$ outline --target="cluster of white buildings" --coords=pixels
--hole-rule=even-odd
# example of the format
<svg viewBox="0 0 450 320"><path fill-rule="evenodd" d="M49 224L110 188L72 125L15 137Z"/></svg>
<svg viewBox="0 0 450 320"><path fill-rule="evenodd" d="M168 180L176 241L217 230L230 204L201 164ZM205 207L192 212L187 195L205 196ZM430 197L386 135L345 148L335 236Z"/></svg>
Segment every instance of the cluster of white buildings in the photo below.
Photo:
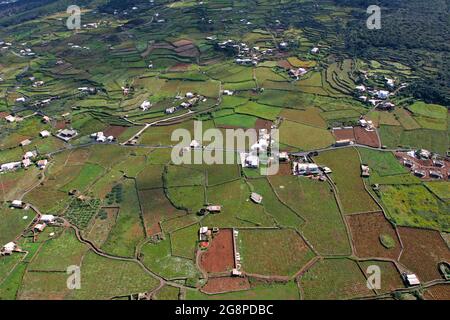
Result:
<svg viewBox="0 0 450 320"><path fill-rule="evenodd" d="M383 110L393 110L396 106L388 100L393 95L396 88L396 82L394 79L385 77L384 80L385 84L385 88L376 90L371 88L369 88L364 85L359 85L355 87L355 91L360 101L368 103L374 106ZM398 89L404 88L408 85L402 84ZM362 72L367 80L368 76L366 72Z"/></svg>
<svg viewBox="0 0 450 320"><path fill-rule="evenodd" d="M20 52L21 55L24 56L35 56L36 54L29 48L24 48L26 49L21 49Z"/></svg>
<svg viewBox="0 0 450 320"><path fill-rule="evenodd" d="M12 45L12 43L3 41L0 41L0 45L1 49L5 50L10 48Z"/></svg>
<svg viewBox="0 0 450 320"><path fill-rule="evenodd" d="M93 94L97 93L97 89L94 87L79 87L78 90L79 91L83 93Z"/></svg>
<svg viewBox="0 0 450 320"><path fill-rule="evenodd" d="M253 144L250 148L250 152L247 153L245 152L240 153L241 165L245 168L258 168L261 162L260 159L260 153L265 153L273 142L271 135L267 131L267 129L260 129L259 131L258 138L257 142ZM269 164L265 156L262 164Z"/></svg>
<svg viewBox="0 0 450 320"><path fill-rule="evenodd" d="M323 175L333 173L331 169L325 166L321 167L315 163L311 162L310 161L307 153L301 153L297 154L293 154L295 160L292 161L292 174L295 176L299 176L316 177L323 181L327 178Z"/></svg>
<svg viewBox="0 0 450 320"><path fill-rule="evenodd" d="M200 101L205 101L207 100L203 97L197 94L191 92L187 92L185 96L186 97L178 96L177 95L177 99L183 99L184 101L177 106L166 108L165 113L168 114L172 114L181 109L188 109L194 106Z"/></svg>
<svg viewBox="0 0 450 320"><path fill-rule="evenodd" d="M76 45L72 43L68 43L68 47L69 46L73 49L77 49L90 50L90 48L86 46L84 46Z"/></svg>
<svg viewBox="0 0 450 320"><path fill-rule="evenodd" d="M362 117L358 120L358 124L367 131L369 131L370 132L375 130L375 127L372 120L367 120L363 117Z"/></svg>
<svg viewBox="0 0 450 320"><path fill-rule="evenodd" d="M108 142L110 143L115 141L115 137L111 135L109 136L105 136L103 132L98 132L90 135L93 140L94 138L96 142L103 143Z"/></svg>
<svg viewBox="0 0 450 320"><path fill-rule="evenodd" d="M55 223L55 221L56 217L53 215L42 215L40 218L38 223L34 226L33 231L36 232L43 232L46 227Z"/></svg>
<svg viewBox="0 0 450 320"><path fill-rule="evenodd" d="M294 79L297 80L308 72L309 71L304 68L299 68L295 69L290 69L288 72L289 76Z"/></svg>
<svg viewBox="0 0 450 320"><path fill-rule="evenodd" d="M217 47L222 50L232 50L235 54L235 63L242 65L254 66L257 65L264 56L273 55L273 49L262 49L256 46L252 47L243 42L239 43L234 40L229 39L222 42L215 43ZM206 38L210 40L216 39L213 37Z"/></svg>
<svg viewBox="0 0 450 320"><path fill-rule="evenodd" d="M0 165L0 173L4 173L14 171L18 169L23 168L25 169L29 167L34 164L41 170L45 169L48 164L48 160L46 159L42 159L35 161L35 160L37 156L37 152L34 150L32 151L27 151L23 156L21 161L19 161L11 162Z"/></svg>

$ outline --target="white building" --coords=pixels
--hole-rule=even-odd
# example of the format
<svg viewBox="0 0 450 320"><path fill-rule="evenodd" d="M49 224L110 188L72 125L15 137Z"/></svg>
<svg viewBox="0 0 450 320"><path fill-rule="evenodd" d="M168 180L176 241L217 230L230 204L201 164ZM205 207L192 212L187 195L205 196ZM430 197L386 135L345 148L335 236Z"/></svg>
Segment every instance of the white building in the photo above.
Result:
<svg viewBox="0 0 450 320"><path fill-rule="evenodd" d="M27 159L34 158L36 155L36 151L29 151L25 153L23 157L23 159Z"/></svg>
<svg viewBox="0 0 450 320"><path fill-rule="evenodd" d="M304 163L294 162L293 165L293 174L296 175L310 175L319 174L320 172L319 166L317 164L311 163Z"/></svg>
<svg viewBox="0 0 450 320"><path fill-rule="evenodd" d="M39 221L43 223L49 224L54 222L55 220L55 216L53 215L43 215L41 216Z"/></svg>
<svg viewBox="0 0 450 320"><path fill-rule="evenodd" d="M16 121L16 117L12 116L13 115L9 115L5 117L5 120L10 123L14 122Z"/></svg>
<svg viewBox="0 0 450 320"><path fill-rule="evenodd" d="M320 51L318 47L315 47L311 49L311 53L314 54L320 53L318 52Z"/></svg>
<svg viewBox="0 0 450 320"><path fill-rule="evenodd" d="M0 172L3 172L12 171L21 167L21 162L9 162L11 163L6 163L1 165L0 168Z"/></svg>
<svg viewBox="0 0 450 320"><path fill-rule="evenodd" d="M24 203L20 200L13 200L11 203L11 207L16 208L18 208L22 209L24 207Z"/></svg>
<svg viewBox="0 0 450 320"><path fill-rule="evenodd" d="M31 166L32 163L30 159L28 158L24 159L23 158L22 163L21 161L23 167L26 168L30 166Z"/></svg>
<svg viewBox="0 0 450 320"><path fill-rule="evenodd" d="M43 138L46 138L50 136L51 135L49 131L45 130L44 130L40 132L40 136Z"/></svg>
<svg viewBox="0 0 450 320"><path fill-rule="evenodd" d="M0 254L3 255L11 255L14 250L15 252L18 248L16 244L17 243L12 242L8 242L10 243L5 244L0 251Z"/></svg>
<svg viewBox="0 0 450 320"><path fill-rule="evenodd" d="M38 168L41 170L45 169L46 165L47 167L48 161L47 159L41 159L43 160L39 160L37 163Z"/></svg>
<svg viewBox="0 0 450 320"><path fill-rule="evenodd" d="M392 79L386 78L386 85L391 89L393 89L395 86L395 81Z"/></svg>
<svg viewBox="0 0 450 320"><path fill-rule="evenodd" d="M149 101L145 100L140 106L140 108L144 111L148 110L152 105L151 104Z"/></svg>
<svg viewBox="0 0 450 320"><path fill-rule="evenodd" d="M420 282L417 276L418 275L412 274L403 273L402 275L405 282L408 286L411 286L420 285Z"/></svg>
<svg viewBox="0 0 450 320"><path fill-rule="evenodd" d="M358 85L360 86L356 86L355 89L360 92L364 92L366 91L366 87L363 85Z"/></svg>
<svg viewBox="0 0 450 320"><path fill-rule="evenodd" d="M43 224L39 224L35 225L34 230L37 232L41 232L45 229L46 225L45 223L41 223Z"/></svg>
<svg viewBox="0 0 450 320"><path fill-rule="evenodd" d="M380 90L376 92L376 96L380 99L387 99L389 96L389 91L384 90Z"/></svg>
<svg viewBox="0 0 450 320"><path fill-rule="evenodd" d="M259 166L259 160L258 156L250 154L245 157L245 167L250 168L258 168Z"/></svg>

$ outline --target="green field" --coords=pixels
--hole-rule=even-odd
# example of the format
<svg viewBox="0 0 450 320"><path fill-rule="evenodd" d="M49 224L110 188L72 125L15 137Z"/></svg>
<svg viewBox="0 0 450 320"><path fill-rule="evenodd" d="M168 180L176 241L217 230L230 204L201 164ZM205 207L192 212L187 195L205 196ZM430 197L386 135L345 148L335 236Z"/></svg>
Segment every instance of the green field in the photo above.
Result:
<svg viewBox="0 0 450 320"><path fill-rule="evenodd" d="M299 229L319 253L324 254L350 254L350 246L345 225L338 208L333 194L327 184L307 179L299 178L292 176L272 176L269 180L279 196L281 200L298 213L307 222Z"/></svg>
<svg viewBox="0 0 450 320"><path fill-rule="evenodd" d="M93 183L104 171L102 167L96 164L86 163L82 168L76 178L62 188L62 192L63 191L67 192L71 190L76 190L83 191Z"/></svg>
<svg viewBox="0 0 450 320"><path fill-rule="evenodd" d="M303 289L305 299L318 299L322 300L339 299L349 299L364 296L370 296L374 293L366 287L366 279L354 261L347 259L326 259L319 261L307 272L300 278L300 285Z"/></svg>
<svg viewBox="0 0 450 320"><path fill-rule="evenodd" d="M78 241L73 230L69 229L62 232L62 234L57 237L46 242L39 251L39 255L30 263L29 268L30 270L39 271L56 271L65 272L68 267L72 265L81 265L82 258L89 248Z"/></svg>
<svg viewBox="0 0 450 320"><path fill-rule="evenodd" d="M172 254L175 256L182 257L190 259L194 259L198 237L198 233L201 225L195 224L182 229L176 230L175 232L171 233L170 237L172 248Z"/></svg>
<svg viewBox="0 0 450 320"><path fill-rule="evenodd" d="M371 170L371 175L369 179L371 184L403 184L420 183L420 179L411 174L405 167L404 168L391 152L386 152L373 150L366 148L358 148L358 151L361 157L362 163L367 164Z"/></svg>
<svg viewBox="0 0 450 320"><path fill-rule="evenodd" d="M448 205L439 200L422 185L410 185L408 186L398 185L392 186L382 186L381 191L381 199L390 216L398 225L419 227L436 229L449 232L450 228L450 217Z"/></svg>
<svg viewBox="0 0 450 320"><path fill-rule="evenodd" d="M90 251L84 259L81 269L83 276L83 284L81 290L73 290L68 298L71 299L110 299L117 296L128 295L131 293L137 293L146 291L152 288L156 288L159 283L159 281L151 276L141 267L136 263L108 259L97 255Z"/></svg>
<svg viewBox="0 0 450 320"><path fill-rule="evenodd" d="M146 244L142 247L143 263L154 272L167 279L184 278L194 278L198 277L199 270L198 272L192 259L177 257L171 255L170 240L165 240L155 244Z"/></svg>
<svg viewBox="0 0 450 320"><path fill-rule="evenodd" d="M310 150L324 148L329 146L334 143L334 139L331 133L327 130L302 124L286 120L282 124L280 128L280 143L284 144L304 150Z"/></svg>
<svg viewBox="0 0 450 320"><path fill-rule="evenodd" d="M265 211L263 205L258 205L249 200L250 192L249 186L243 180L238 180L207 188L207 199L209 203L221 205L222 209L219 214L209 215L202 220L202 225L213 225L221 228L238 227L260 227L273 226L275 225L273 220Z"/></svg>
<svg viewBox="0 0 450 320"><path fill-rule="evenodd" d="M352 213L373 211L379 209L374 201L365 190L363 181L360 175L360 162L358 153L355 148L346 148L336 150L323 152L313 159L320 165L325 165L332 169L331 177L337 188L338 192L338 196L342 204L344 212L347 214Z"/></svg>
<svg viewBox="0 0 450 320"><path fill-rule="evenodd" d="M415 114L424 116L432 118L443 119L447 119L447 110L448 109L443 106L432 104L427 104L423 102L415 102L415 103L409 106L408 107L409 110Z"/></svg>
<svg viewBox="0 0 450 320"><path fill-rule="evenodd" d="M293 276L297 272L310 260L315 256L300 236L294 230L288 229L282 229L280 230L239 230L239 245L243 268L246 272L265 275Z"/></svg>
<svg viewBox="0 0 450 320"><path fill-rule="evenodd" d="M0 225L0 243L2 243L2 246L7 243L13 241L20 236L27 226L30 225L35 215L34 211L26 211L18 209L11 209L4 205L0 209L0 215L2 222ZM25 220L24 217L28 217Z"/></svg>
<svg viewBox="0 0 450 320"><path fill-rule="evenodd" d="M425 183L425 186L439 198L442 200L446 200L450 199L450 182L446 181L444 182L429 182Z"/></svg>
<svg viewBox="0 0 450 320"><path fill-rule="evenodd" d="M124 183L124 193L117 220L110 233L108 238L102 247L104 251L115 255L129 257L134 256L136 246L145 237L141 217L141 213L137 191L132 180L126 180Z"/></svg>

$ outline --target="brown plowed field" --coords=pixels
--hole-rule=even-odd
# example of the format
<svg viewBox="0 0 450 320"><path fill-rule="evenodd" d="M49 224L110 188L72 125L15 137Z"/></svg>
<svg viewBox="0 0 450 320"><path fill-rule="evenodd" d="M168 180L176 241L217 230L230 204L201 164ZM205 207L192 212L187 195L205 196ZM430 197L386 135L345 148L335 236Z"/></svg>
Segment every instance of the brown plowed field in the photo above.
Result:
<svg viewBox="0 0 450 320"><path fill-rule="evenodd" d="M440 284L429 288L425 291L424 295L425 299L430 300L450 300L450 284Z"/></svg>
<svg viewBox="0 0 450 320"><path fill-rule="evenodd" d="M126 131L128 127L122 126L109 126L106 130L105 128L104 135L107 136L112 136L117 138L118 137L124 132Z"/></svg>
<svg viewBox="0 0 450 320"><path fill-rule="evenodd" d="M378 148L380 145L378 137L376 131L366 131L364 128L360 127L355 127L354 130L354 135L357 143L363 145L365 145Z"/></svg>
<svg viewBox="0 0 450 320"><path fill-rule="evenodd" d="M442 261L450 261L450 250L440 235L438 231L404 227L399 227L398 230L404 246L404 251L399 261L416 274L421 282L425 282L437 279L443 279L438 269L438 263Z"/></svg>
<svg viewBox="0 0 450 320"><path fill-rule="evenodd" d="M257 119L255 123L255 128L256 130L265 129L269 131L270 131L272 124L272 122L267 120L261 119Z"/></svg>
<svg viewBox="0 0 450 320"><path fill-rule="evenodd" d="M370 257L375 257L397 259L400 253L401 247L395 231L391 224L387 221L382 212L375 213L370 213L350 215L346 216L346 218L350 227L352 236L352 240L356 250L356 255L361 258ZM379 236L385 233L395 240L395 247L391 249L388 249L381 244Z"/></svg>
<svg viewBox="0 0 450 320"><path fill-rule="evenodd" d="M233 237L233 233L232 229L221 229L219 233L210 241L210 245L208 249L201 254L200 261L200 267L205 271L209 273L215 273L226 272L231 271L234 267L234 258Z"/></svg>
<svg viewBox="0 0 450 320"><path fill-rule="evenodd" d="M335 136L336 140L344 140L349 139L354 141L355 140L354 131L353 129L336 129L334 130L333 131L333 135Z"/></svg>
<svg viewBox="0 0 450 320"><path fill-rule="evenodd" d="M219 277L217 278L209 278L207 284L201 289L206 293L212 294L226 292L230 291L245 290L250 289L250 284L247 278L233 277Z"/></svg>
<svg viewBox="0 0 450 320"><path fill-rule="evenodd" d="M286 60L281 60L277 62L278 66L280 67L288 70L292 68L292 65Z"/></svg>
<svg viewBox="0 0 450 320"><path fill-rule="evenodd" d="M189 45L191 45L194 43L191 41L186 39L182 39L177 41L176 41L171 44L175 46L176 47L181 47Z"/></svg>

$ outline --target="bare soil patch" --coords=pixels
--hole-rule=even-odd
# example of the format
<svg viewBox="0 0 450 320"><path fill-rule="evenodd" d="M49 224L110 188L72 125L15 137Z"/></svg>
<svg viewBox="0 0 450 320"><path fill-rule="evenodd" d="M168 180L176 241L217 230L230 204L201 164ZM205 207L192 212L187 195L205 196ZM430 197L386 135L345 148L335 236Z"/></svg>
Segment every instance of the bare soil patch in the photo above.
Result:
<svg viewBox="0 0 450 320"><path fill-rule="evenodd" d="M190 40L185 39L181 39L181 40L176 41L172 43L175 47L181 47L189 45L193 45L193 42Z"/></svg>
<svg viewBox="0 0 450 320"><path fill-rule="evenodd" d="M378 212L376 213L368 213L349 215L346 218L351 230L353 244L355 247L357 256L362 258L373 257L388 258L396 260L400 254L401 246L393 226L387 221L382 212ZM380 238L381 235L387 235L395 241L395 248L389 249L382 245Z"/></svg>
<svg viewBox="0 0 450 320"><path fill-rule="evenodd" d="M270 131L272 124L272 122L271 121L258 118L256 121L255 126L255 128L256 130L265 129L269 131Z"/></svg>
<svg viewBox="0 0 450 320"><path fill-rule="evenodd" d="M215 273L226 272L230 271L234 268L235 264L233 242L233 233L232 229L221 229L217 235L210 241L210 245L208 249L201 254L200 261L200 267L204 270L209 273Z"/></svg>
<svg viewBox="0 0 450 320"><path fill-rule="evenodd" d="M430 300L450 300L450 284L440 284L429 288L425 291L424 295L425 299Z"/></svg>
<svg viewBox="0 0 450 320"><path fill-rule="evenodd" d="M361 127L355 127L354 130L354 135L357 143L363 145L365 145L378 148L380 145L378 137L376 131L368 131Z"/></svg>
<svg viewBox="0 0 450 320"><path fill-rule="evenodd" d="M117 137L119 136L128 129L128 127L122 126L110 126L104 130L104 135L107 136L112 136Z"/></svg>
<svg viewBox="0 0 450 320"><path fill-rule="evenodd" d="M286 60L279 60L281 61L277 61L279 62L277 63L279 67L283 68L288 70L292 68L292 65Z"/></svg>
<svg viewBox="0 0 450 320"><path fill-rule="evenodd" d="M418 278L423 282L429 281L442 278L438 268L438 263L442 261L450 261L450 251L445 242L438 231L406 227L399 227L398 230L404 246L404 251L399 261L413 272L417 274Z"/></svg>
<svg viewBox="0 0 450 320"><path fill-rule="evenodd" d="M219 277L217 278L209 278L207 283L202 289L203 292L211 294L227 292L233 291L246 290L250 289L250 284L247 278L233 277Z"/></svg>
<svg viewBox="0 0 450 320"><path fill-rule="evenodd" d="M344 140L348 139L353 141L355 140L354 131L355 130L351 129L342 128L340 129L333 129L333 135L335 136L336 140Z"/></svg>

